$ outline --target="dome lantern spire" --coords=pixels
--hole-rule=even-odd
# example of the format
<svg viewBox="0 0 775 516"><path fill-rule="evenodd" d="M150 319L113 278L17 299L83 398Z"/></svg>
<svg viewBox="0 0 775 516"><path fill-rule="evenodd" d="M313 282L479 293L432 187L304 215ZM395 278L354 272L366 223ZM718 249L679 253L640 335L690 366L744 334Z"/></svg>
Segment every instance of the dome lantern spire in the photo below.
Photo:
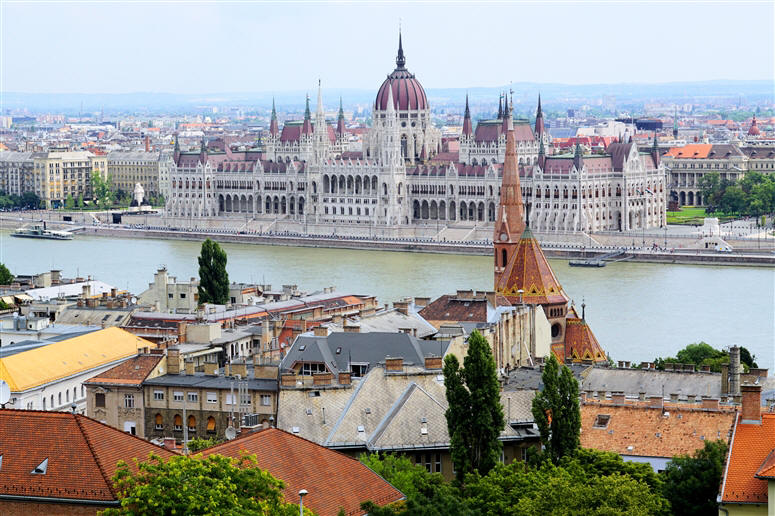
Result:
<svg viewBox="0 0 775 516"><path fill-rule="evenodd" d="M400 28L399 30L399 43L398 52L396 60L397 69L405 69L405 62L406 62L402 46L402 36Z"/></svg>

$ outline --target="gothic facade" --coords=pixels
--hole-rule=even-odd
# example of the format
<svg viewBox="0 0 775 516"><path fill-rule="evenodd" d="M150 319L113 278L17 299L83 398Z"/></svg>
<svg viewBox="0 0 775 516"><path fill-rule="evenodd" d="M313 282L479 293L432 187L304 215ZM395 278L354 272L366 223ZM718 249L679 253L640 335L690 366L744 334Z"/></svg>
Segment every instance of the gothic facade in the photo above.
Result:
<svg viewBox="0 0 775 516"><path fill-rule="evenodd" d="M234 152L226 144L215 150L203 142L199 152L175 152L177 170L172 172L167 214L174 217L238 216L319 223L401 226L436 224L490 225L496 221L507 135L507 123L511 123L527 215L534 230L560 232L622 230L658 227L665 223L665 173L655 153L640 153L633 144L614 144L607 155L585 155L579 146L574 155L552 155L551 139L545 127L539 98L535 127L526 120L512 120L510 101L502 96L498 119L479 121L474 129L467 100L459 153L441 153L441 132L432 124L430 108L423 86L407 68L400 38L396 67L380 86L373 107L373 126L363 140L362 152L347 152L347 136L341 103L336 124L325 121L322 90L318 84L317 108L313 117L308 97L304 120L285 122L281 130L273 107L269 131L262 149Z"/></svg>

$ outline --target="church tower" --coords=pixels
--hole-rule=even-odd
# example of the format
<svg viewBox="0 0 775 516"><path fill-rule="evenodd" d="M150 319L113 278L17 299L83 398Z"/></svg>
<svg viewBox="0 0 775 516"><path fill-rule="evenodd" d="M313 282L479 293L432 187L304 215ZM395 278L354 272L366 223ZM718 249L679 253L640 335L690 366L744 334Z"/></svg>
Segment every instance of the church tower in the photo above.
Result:
<svg viewBox="0 0 775 516"><path fill-rule="evenodd" d="M495 275L494 280L496 291L501 282L502 276L510 259L514 254L525 227L524 218L524 207L521 192L515 138L511 117L507 108L504 121L507 126L506 151L503 169L499 208L494 228L493 240L494 244L494 267Z"/></svg>
<svg viewBox="0 0 775 516"><path fill-rule="evenodd" d="M326 123L322 100L322 87L320 79L319 81L318 88L317 105L315 118L315 122L313 128L313 155L316 163L321 163L326 160L329 154L329 147L330 143L328 133L328 128Z"/></svg>

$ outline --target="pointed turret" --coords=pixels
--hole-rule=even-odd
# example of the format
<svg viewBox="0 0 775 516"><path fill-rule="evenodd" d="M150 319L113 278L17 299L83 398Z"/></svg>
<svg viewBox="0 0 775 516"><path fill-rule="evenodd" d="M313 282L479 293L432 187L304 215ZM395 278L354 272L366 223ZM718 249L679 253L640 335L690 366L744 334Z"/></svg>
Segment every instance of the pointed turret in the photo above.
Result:
<svg viewBox="0 0 775 516"><path fill-rule="evenodd" d="M269 131L272 136L279 134L279 130L276 111L275 104L275 100L273 97L272 106L271 118L270 122Z"/></svg>
<svg viewBox="0 0 775 516"><path fill-rule="evenodd" d="M337 121L337 135L344 135L345 131L345 119L344 115L342 102L342 98L340 96L340 103Z"/></svg>
<svg viewBox="0 0 775 516"><path fill-rule="evenodd" d="M659 167L660 155L658 144L657 132L655 130L654 135L653 143L651 151L652 158L654 162L655 166Z"/></svg>
<svg viewBox="0 0 775 516"><path fill-rule="evenodd" d="M310 98L308 94L306 97L306 105L303 125L302 128L302 134L311 134L312 132L311 116L310 107Z"/></svg>
<svg viewBox="0 0 775 516"><path fill-rule="evenodd" d="M675 107L674 112L673 134L673 138L676 139L678 138L678 124L677 119L678 121L677 107Z"/></svg>
<svg viewBox="0 0 775 516"><path fill-rule="evenodd" d="M504 134L511 129L513 129L512 112L511 114L512 108L510 104L508 96L505 97L503 116L502 131Z"/></svg>
<svg viewBox="0 0 775 516"><path fill-rule="evenodd" d="M536 114L535 131L534 131L538 139L542 138L545 130L544 121L542 110L540 93L538 99L538 105Z"/></svg>
<svg viewBox="0 0 775 516"><path fill-rule="evenodd" d="M320 79L319 80L318 90L317 103L316 114L316 118L324 117L324 112L322 100L322 83ZM309 108L307 105L307 111Z"/></svg>
<svg viewBox="0 0 775 516"><path fill-rule="evenodd" d="M501 93L499 97L499 101L498 114L497 118L502 120L503 116L503 94Z"/></svg>
<svg viewBox="0 0 775 516"><path fill-rule="evenodd" d="M466 100L464 116L462 134L465 136L469 136L473 133L470 113L469 104L468 94L466 94Z"/></svg>
<svg viewBox="0 0 775 516"><path fill-rule="evenodd" d="M173 155L173 159L176 164L178 163L180 154L179 135L177 131L175 133L175 139Z"/></svg>
<svg viewBox="0 0 775 516"><path fill-rule="evenodd" d="M575 167L577 171L581 171L583 164L583 154L581 146L579 142L577 142L575 148L573 162Z"/></svg>
<svg viewBox="0 0 775 516"><path fill-rule="evenodd" d="M750 136L756 136L760 135L760 130L757 125L757 121L754 113L751 124L747 134Z"/></svg>
<svg viewBox="0 0 775 516"><path fill-rule="evenodd" d="M540 139L539 141L538 164L542 171L544 170L545 166L546 157L545 154L545 150L544 146L543 139Z"/></svg>

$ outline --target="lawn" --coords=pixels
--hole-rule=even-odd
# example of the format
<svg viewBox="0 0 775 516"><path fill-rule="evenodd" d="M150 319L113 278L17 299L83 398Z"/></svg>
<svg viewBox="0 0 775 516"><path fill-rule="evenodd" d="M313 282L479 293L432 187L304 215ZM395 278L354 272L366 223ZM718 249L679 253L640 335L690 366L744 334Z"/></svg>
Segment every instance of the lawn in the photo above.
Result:
<svg viewBox="0 0 775 516"><path fill-rule="evenodd" d="M737 218L736 216L719 212L708 214L705 213L705 208L699 207L684 206L678 211L667 211L667 223L670 224L697 225L702 225L705 217L718 217L721 223Z"/></svg>

